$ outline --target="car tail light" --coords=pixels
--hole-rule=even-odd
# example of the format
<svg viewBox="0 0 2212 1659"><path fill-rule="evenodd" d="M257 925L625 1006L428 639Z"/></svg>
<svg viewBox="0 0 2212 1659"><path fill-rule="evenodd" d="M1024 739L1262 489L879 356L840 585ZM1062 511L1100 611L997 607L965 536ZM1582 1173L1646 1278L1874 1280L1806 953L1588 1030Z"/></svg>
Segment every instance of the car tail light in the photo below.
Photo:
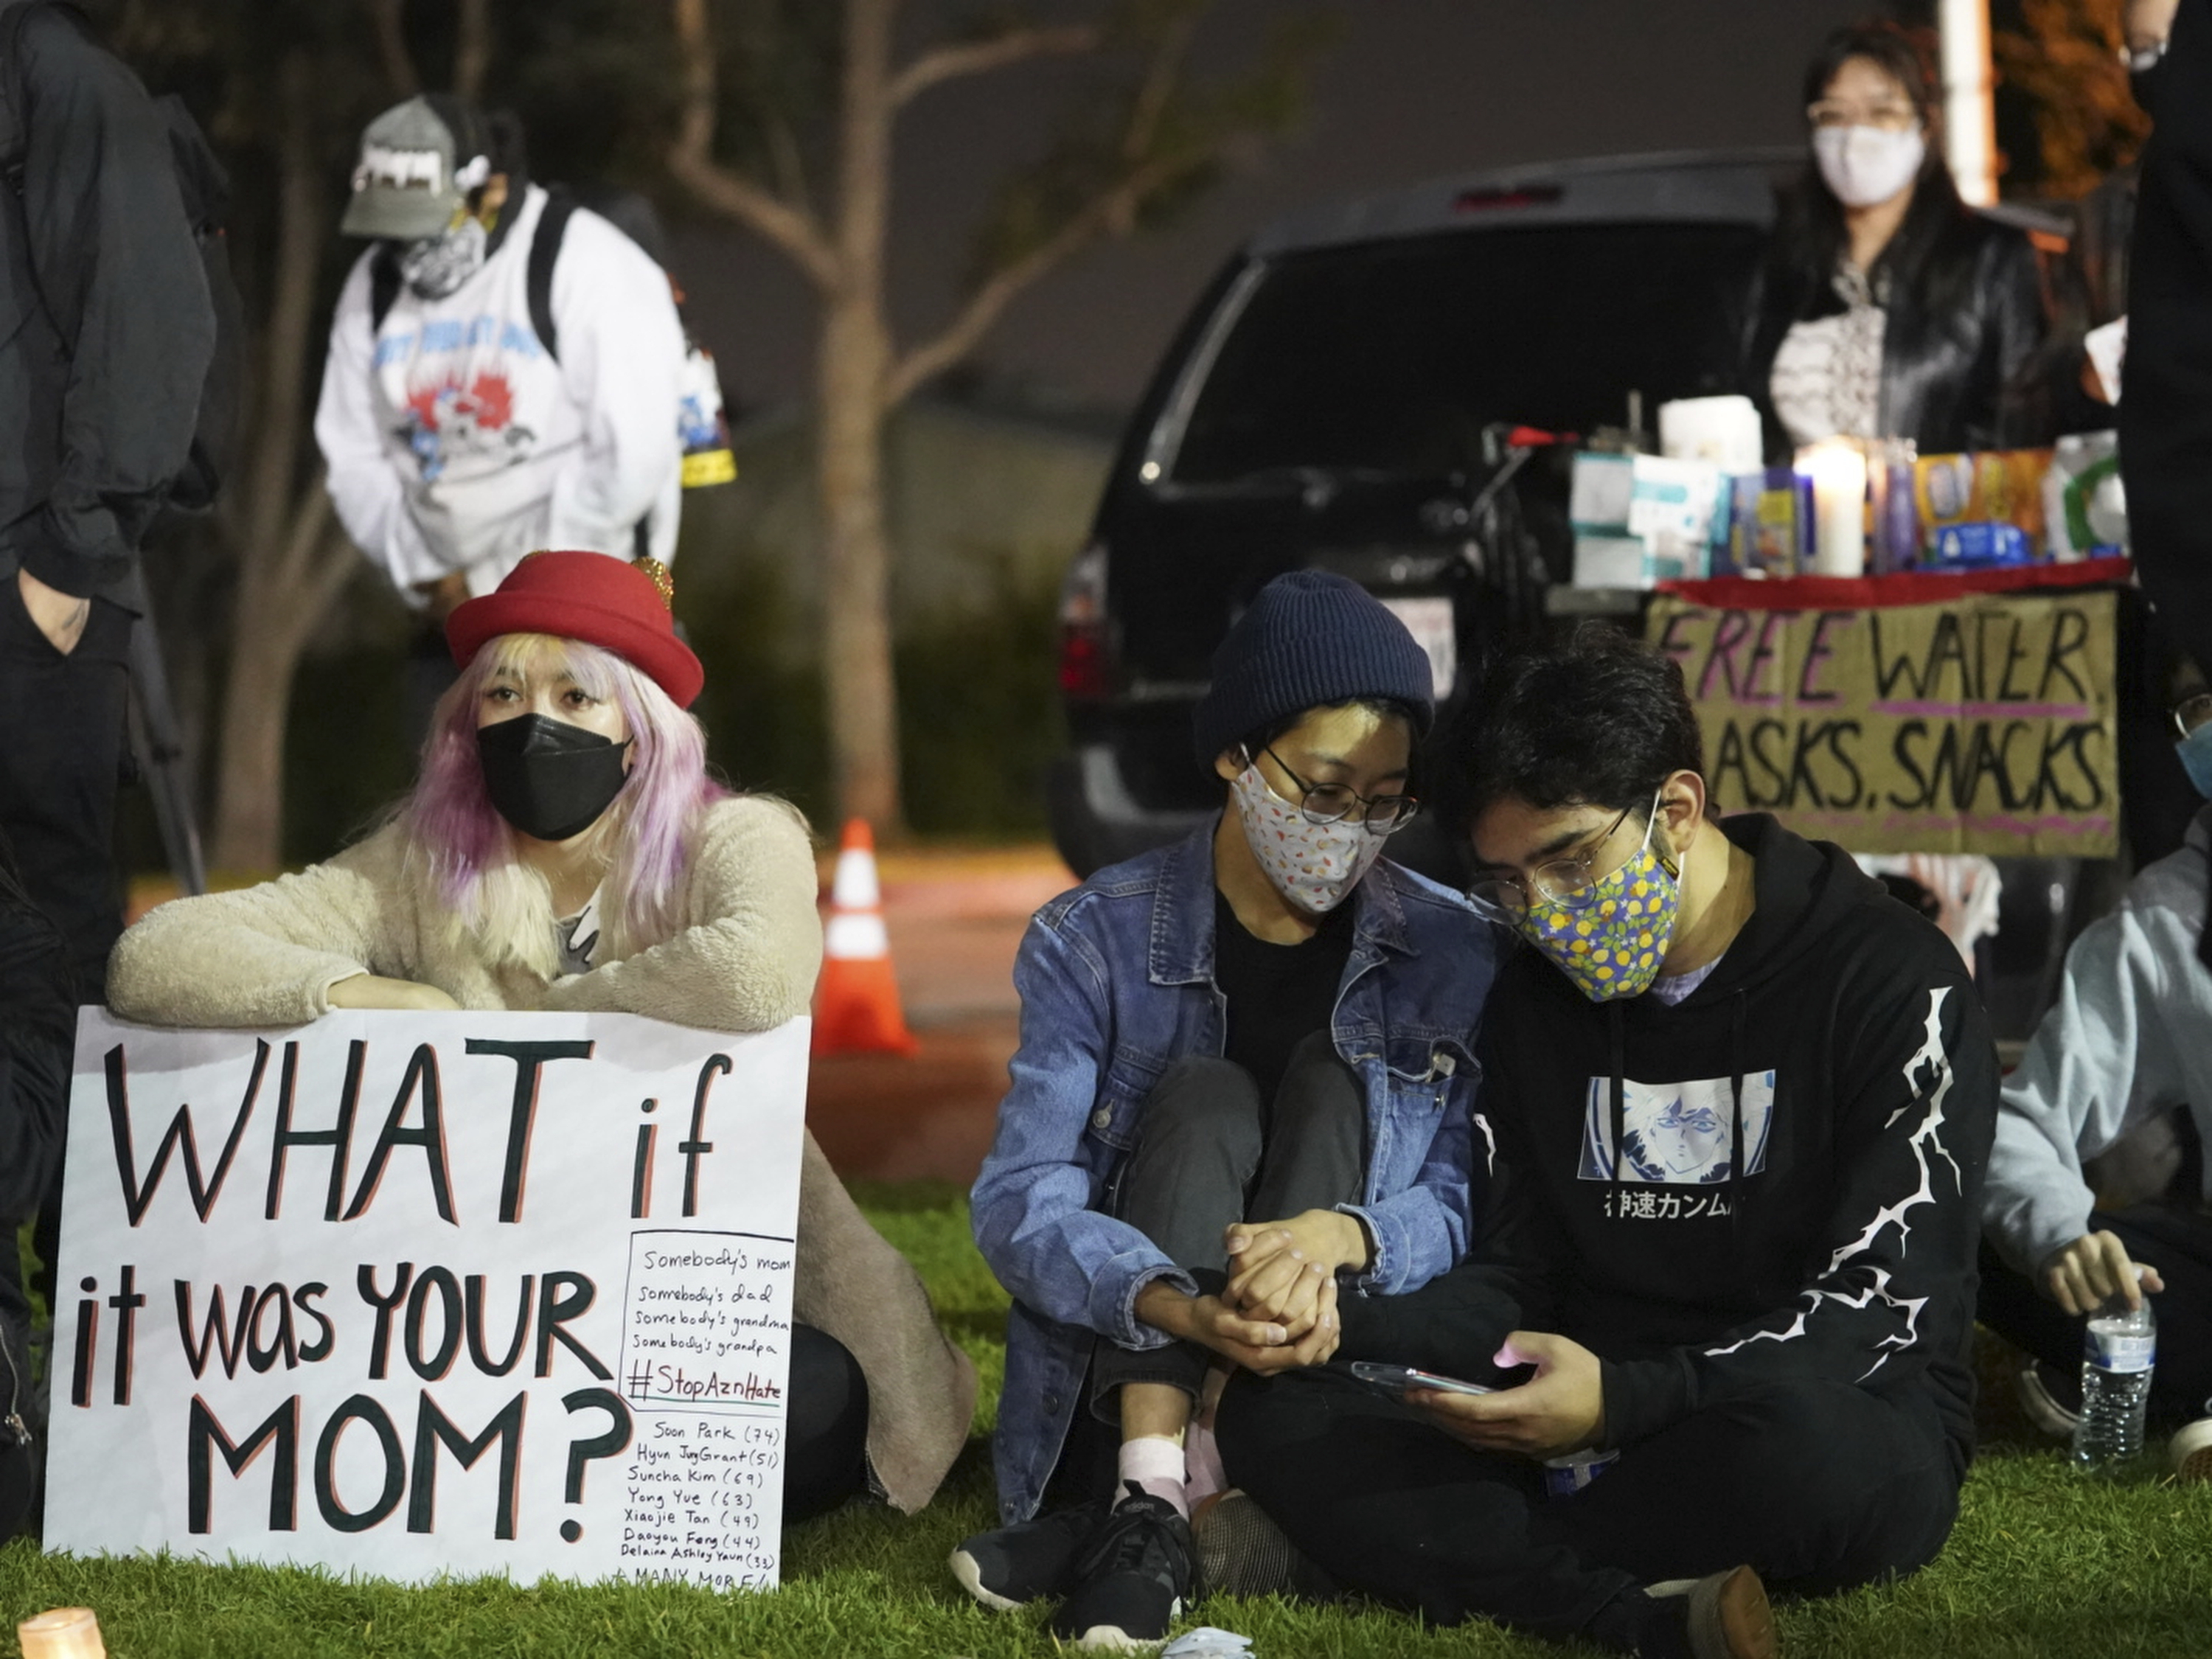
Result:
<svg viewBox="0 0 2212 1659"><path fill-rule="evenodd" d="M1103 544L1093 541L1073 561L1063 583L1059 611L1060 685L1064 696L1093 701L1104 699L1112 690L1111 652L1107 610L1107 549Z"/></svg>

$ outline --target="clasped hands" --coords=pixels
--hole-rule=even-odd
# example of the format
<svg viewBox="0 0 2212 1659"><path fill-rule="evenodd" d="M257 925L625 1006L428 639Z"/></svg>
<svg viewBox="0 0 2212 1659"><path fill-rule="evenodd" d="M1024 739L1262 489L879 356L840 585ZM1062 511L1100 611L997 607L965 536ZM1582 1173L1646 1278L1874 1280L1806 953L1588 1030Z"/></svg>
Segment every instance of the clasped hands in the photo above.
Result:
<svg viewBox="0 0 2212 1659"><path fill-rule="evenodd" d="M1358 1218L1339 1212L1313 1209L1284 1221L1237 1224L1225 1230L1231 1279L1220 1295L1189 1296L1158 1279L1143 1287L1135 1302L1137 1317L1174 1337L1197 1343L1247 1369L1267 1374L1323 1363L1334 1353L1339 1339L1336 1276L1339 1267L1364 1268L1370 1258L1367 1235Z"/></svg>
<svg viewBox="0 0 2212 1659"><path fill-rule="evenodd" d="M1158 1279L1146 1285L1136 1299L1138 1317L1173 1336L1196 1342L1248 1369L1265 1375L1321 1364L1334 1357L1341 1334L1337 1312L1337 1270L1369 1265L1369 1243L1363 1224L1347 1213L1315 1210L1285 1221L1233 1225L1226 1232L1231 1276L1221 1295L1190 1297ZM1502 1369L1532 1364L1535 1373L1526 1382L1483 1396L1413 1390L1406 1400L1441 1431L1471 1447L1541 1459L1602 1443L1605 1419L1600 1362L1588 1348L1555 1334L1516 1330L1509 1335L1492 1362Z"/></svg>

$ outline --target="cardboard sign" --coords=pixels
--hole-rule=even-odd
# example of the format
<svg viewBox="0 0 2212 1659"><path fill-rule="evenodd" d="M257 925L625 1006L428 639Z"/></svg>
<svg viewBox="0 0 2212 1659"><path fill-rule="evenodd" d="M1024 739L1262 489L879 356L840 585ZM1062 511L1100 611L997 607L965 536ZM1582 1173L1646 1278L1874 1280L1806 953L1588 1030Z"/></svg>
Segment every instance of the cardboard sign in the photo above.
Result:
<svg viewBox="0 0 2212 1659"><path fill-rule="evenodd" d="M1769 811L1797 832L1837 842L1856 852L1964 852L2002 855L2107 857L2118 851L2118 789L2115 674L2116 595L2110 592L1969 595L1946 605L1840 610L1715 610L1662 595L1648 613L1647 635L1680 664L1703 729L1706 782L1724 811Z"/></svg>
<svg viewBox="0 0 2212 1659"><path fill-rule="evenodd" d="M764 1588L778 1582L784 1419L809 1022L735 1036L617 1014L339 1012L294 1031L179 1030L131 1026L87 1008L78 1028L55 1332L47 1547L303 1564L417 1583L447 1572Z"/></svg>

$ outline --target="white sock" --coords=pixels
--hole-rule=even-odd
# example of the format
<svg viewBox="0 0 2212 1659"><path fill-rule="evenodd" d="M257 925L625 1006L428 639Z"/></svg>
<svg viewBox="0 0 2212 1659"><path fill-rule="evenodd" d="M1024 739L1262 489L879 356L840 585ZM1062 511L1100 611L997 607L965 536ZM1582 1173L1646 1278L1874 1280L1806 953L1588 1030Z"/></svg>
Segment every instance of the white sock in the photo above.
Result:
<svg viewBox="0 0 2212 1659"><path fill-rule="evenodd" d="M1186 1437L1186 1499L1194 1510L1207 1498L1227 1488L1225 1471L1213 1433L1203 1422L1194 1421Z"/></svg>
<svg viewBox="0 0 2212 1659"><path fill-rule="evenodd" d="M1184 1448L1177 1440L1162 1436L1146 1436L1123 1441L1119 1452L1116 1489L1133 1481L1141 1490L1173 1505L1188 1520L1188 1508L1186 1492Z"/></svg>

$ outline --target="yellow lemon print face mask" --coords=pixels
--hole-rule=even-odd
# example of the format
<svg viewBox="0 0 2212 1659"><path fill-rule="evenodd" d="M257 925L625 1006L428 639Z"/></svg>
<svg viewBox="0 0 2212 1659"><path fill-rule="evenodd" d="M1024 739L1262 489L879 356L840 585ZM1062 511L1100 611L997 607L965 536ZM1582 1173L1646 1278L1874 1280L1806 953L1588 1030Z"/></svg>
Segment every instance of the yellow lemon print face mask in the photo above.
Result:
<svg viewBox="0 0 2212 1659"><path fill-rule="evenodd" d="M1517 925L1523 936L1552 960L1588 998L1601 1002L1642 994L1656 979L1670 940L1680 901L1678 866L1651 848L1657 812L1656 800L1638 851L1619 870L1598 881L1571 904L1533 894Z"/></svg>

